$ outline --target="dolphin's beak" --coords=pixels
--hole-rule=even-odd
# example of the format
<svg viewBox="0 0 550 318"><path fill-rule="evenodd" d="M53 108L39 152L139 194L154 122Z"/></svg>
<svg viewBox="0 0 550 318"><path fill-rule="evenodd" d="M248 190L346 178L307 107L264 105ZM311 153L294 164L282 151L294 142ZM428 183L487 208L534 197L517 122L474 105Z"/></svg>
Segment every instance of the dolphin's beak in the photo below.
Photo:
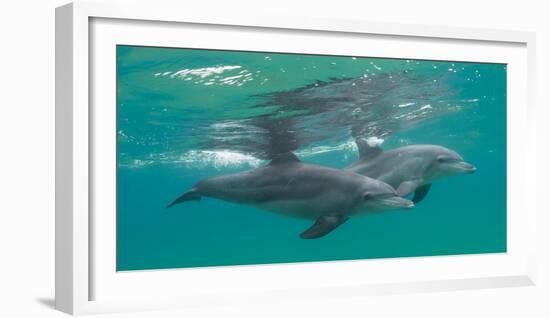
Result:
<svg viewBox="0 0 550 318"><path fill-rule="evenodd" d="M457 164L457 168L465 173L473 173L477 170L475 166L466 162L460 162Z"/></svg>
<svg viewBox="0 0 550 318"><path fill-rule="evenodd" d="M393 208L405 208L409 209L414 207L414 203L411 201L407 199L398 196L394 196L392 197L386 198L382 200L381 201L382 204L388 207Z"/></svg>

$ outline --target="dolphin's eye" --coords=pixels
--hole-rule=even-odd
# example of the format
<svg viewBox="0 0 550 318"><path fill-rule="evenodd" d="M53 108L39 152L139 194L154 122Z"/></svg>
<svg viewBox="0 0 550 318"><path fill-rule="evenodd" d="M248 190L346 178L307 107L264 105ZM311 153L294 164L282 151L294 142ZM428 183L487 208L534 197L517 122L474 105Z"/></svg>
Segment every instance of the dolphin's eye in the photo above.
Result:
<svg viewBox="0 0 550 318"><path fill-rule="evenodd" d="M440 163L442 163L446 161L446 158L440 157L436 160Z"/></svg>
<svg viewBox="0 0 550 318"><path fill-rule="evenodd" d="M363 200L367 200L371 199L372 195L368 193L367 193L363 195Z"/></svg>

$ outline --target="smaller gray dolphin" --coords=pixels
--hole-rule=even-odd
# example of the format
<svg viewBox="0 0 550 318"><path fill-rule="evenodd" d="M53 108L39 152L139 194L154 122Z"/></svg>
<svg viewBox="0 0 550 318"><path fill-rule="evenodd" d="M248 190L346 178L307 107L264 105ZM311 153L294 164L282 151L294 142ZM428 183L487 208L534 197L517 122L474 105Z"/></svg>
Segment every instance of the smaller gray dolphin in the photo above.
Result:
<svg viewBox="0 0 550 318"><path fill-rule="evenodd" d="M199 182L191 189L180 196L167 206L167 208L186 201L200 201L202 196L210 197L236 203L252 205L261 209L299 218L315 220L314 224L299 236L308 239L321 237L327 234L348 220L350 216L391 209L410 208L414 206L412 202L399 196L394 189L386 183L351 172L303 163L293 153L289 152L277 156L266 166L249 171L214 177L207 178Z"/></svg>
<svg viewBox="0 0 550 318"><path fill-rule="evenodd" d="M434 145L414 145L401 147L384 152L379 146L373 146L363 139L357 138L356 142L360 159L345 169L385 182L394 187L399 195L404 197L414 192L413 202L418 204L427 194L433 181L449 176L473 173L477 170L472 164L466 163L458 153L445 147Z"/></svg>

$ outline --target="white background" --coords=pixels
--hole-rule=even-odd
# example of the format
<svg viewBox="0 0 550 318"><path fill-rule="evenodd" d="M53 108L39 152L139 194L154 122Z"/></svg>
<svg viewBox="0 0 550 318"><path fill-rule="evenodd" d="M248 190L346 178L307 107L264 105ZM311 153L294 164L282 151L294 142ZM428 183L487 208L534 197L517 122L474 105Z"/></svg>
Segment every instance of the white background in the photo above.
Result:
<svg viewBox="0 0 550 318"><path fill-rule="evenodd" d="M54 7L66 3L58 0L28 0L19 2L3 3L0 30L1 47L0 54L1 87L0 92L0 143L2 151L0 158L0 211L2 218L0 225L0 317L61 317L65 315L53 310L54 252ZM549 176L549 170L541 164L550 161L546 136L550 136L550 126L544 122L550 113L545 96L550 86L549 65L545 57L550 57L550 20L543 1L515 1L508 3L493 1L466 0L456 1L378 1L374 2L345 0L331 1L309 1L288 0L247 2L243 0L190 2L190 10L221 10L230 14L234 12L270 12L283 15L360 19L413 23L491 28L532 30L538 32L538 68L539 146L539 233L539 274L537 287L374 297L330 301L248 306L110 315L114 317L227 317L311 317L482 317L546 317L550 316L550 276L543 270L550 267L549 229L548 209L542 202L545 181ZM150 4L161 5L163 1L155 0Z"/></svg>

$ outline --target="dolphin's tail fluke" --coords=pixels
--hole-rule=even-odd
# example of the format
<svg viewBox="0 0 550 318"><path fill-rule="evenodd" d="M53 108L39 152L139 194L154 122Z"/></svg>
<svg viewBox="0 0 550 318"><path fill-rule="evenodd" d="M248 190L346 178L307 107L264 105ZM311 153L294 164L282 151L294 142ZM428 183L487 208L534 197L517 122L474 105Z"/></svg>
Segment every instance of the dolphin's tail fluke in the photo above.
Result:
<svg viewBox="0 0 550 318"><path fill-rule="evenodd" d="M193 189L187 192L186 192L180 196L168 205L167 204L167 209L177 204L188 201L200 201L201 199L200 193L199 195L196 190Z"/></svg>

